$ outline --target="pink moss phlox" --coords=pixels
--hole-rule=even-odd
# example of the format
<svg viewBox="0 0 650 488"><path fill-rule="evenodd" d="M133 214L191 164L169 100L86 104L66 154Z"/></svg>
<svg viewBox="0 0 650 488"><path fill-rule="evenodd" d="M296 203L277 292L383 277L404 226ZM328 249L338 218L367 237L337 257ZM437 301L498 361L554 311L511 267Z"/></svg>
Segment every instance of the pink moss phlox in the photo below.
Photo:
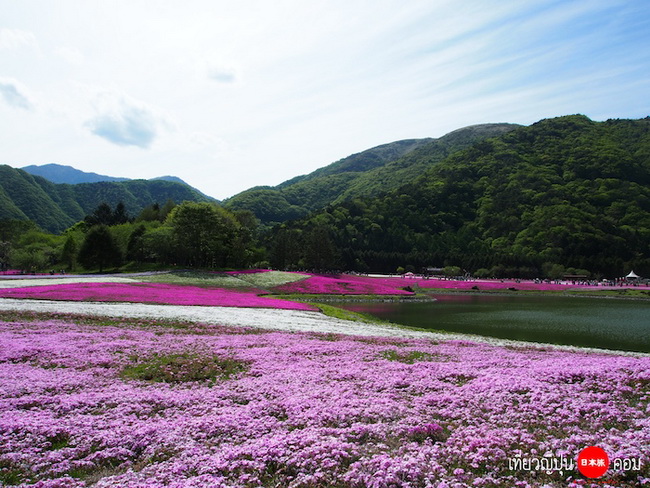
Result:
<svg viewBox="0 0 650 488"><path fill-rule="evenodd" d="M261 290L241 291L237 290L157 283L136 283L132 284L118 283L71 283L63 284L0 289L0 297L9 298L41 299L56 300L114 302L129 302L180 305L271 308L297 310L317 310L314 306L268 297L258 296Z"/></svg>
<svg viewBox="0 0 650 488"><path fill-rule="evenodd" d="M404 288L429 290L434 289L448 289L462 291L484 290L482 291L499 290L544 291L562 291L574 289L591 290L601 290L610 288L570 283L550 283L528 280L464 280L399 276L389 277L374 277L342 274L337 275L314 275L304 280L286 284L275 288L275 291L283 293L362 295L408 295L413 293Z"/></svg>
<svg viewBox="0 0 650 488"><path fill-rule="evenodd" d="M335 342L310 334L271 332L251 335L225 330L207 330L201 335L166 327L124 325L83 325L61 320L0 323L0 466L24 487L81 487L96 476L97 487L190 488L264 486L327 487L381 487L570 486L578 471L546 473L509 469L509 457L565 456L572 459L586 446L599 445L613 458L641 459L642 471L607 472L613 486L633 486L650 477L650 439L649 400L650 358L567 351L496 347L487 344L400 339L399 351L426 353L426 360L409 363L381 359L387 340L340 336ZM121 371L142 359L187 352L200 357L230 357L248 364L247 371L211 386L201 382L169 384L123 378Z"/></svg>
<svg viewBox="0 0 650 488"><path fill-rule="evenodd" d="M290 283L275 288L274 291L284 293L321 294L362 295L413 295L413 292L402 289L408 285L399 281L399 279L386 279L362 277L351 275L315 275L303 280Z"/></svg>
<svg viewBox="0 0 650 488"><path fill-rule="evenodd" d="M12 276L21 275L21 271L16 269L7 269L9 270L0 271L0 276L5 276L3 275Z"/></svg>
<svg viewBox="0 0 650 488"><path fill-rule="evenodd" d="M540 291L562 291L575 288L588 289L599 288L590 286L569 284L539 282L523 280L469 280L465 281L461 280L431 279L427 280L423 279L417 279L417 285L422 288L446 289L463 290L470 291L476 288L480 290L507 290L513 288L517 290Z"/></svg>

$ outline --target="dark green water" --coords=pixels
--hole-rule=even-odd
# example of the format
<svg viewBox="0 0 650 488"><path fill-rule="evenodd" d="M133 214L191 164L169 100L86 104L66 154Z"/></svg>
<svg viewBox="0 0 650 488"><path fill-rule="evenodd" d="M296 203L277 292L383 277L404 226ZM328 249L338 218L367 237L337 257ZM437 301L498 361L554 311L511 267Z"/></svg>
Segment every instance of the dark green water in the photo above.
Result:
<svg viewBox="0 0 650 488"><path fill-rule="evenodd" d="M415 303L403 302L377 303L346 303L338 305L349 310L364 312L397 323L415 327L517 340L643 352L650 352L650 302L591 298L536 296L507 296L450 294L446 295L435 295L436 302Z"/></svg>

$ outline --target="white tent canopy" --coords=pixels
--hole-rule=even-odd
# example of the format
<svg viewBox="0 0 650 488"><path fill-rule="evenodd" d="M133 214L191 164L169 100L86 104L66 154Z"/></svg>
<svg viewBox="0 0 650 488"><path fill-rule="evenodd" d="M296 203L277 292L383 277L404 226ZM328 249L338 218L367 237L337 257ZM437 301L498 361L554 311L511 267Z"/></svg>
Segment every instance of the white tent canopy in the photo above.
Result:
<svg viewBox="0 0 650 488"><path fill-rule="evenodd" d="M626 279L636 279L640 278L639 274L638 276L633 270L626 276Z"/></svg>

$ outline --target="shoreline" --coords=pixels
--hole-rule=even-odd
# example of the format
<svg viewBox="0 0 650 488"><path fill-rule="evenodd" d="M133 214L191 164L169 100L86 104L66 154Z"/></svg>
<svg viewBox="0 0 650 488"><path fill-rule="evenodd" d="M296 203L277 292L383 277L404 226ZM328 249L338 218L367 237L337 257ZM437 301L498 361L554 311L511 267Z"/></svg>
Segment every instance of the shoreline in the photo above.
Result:
<svg viewBox="0 0 650 488"><path fill-rule="evenodd" d="M459 290L446 288L448 289L427 289L427 294L436 295L455 295L460 294L464 295L487 296L536 296L541 297L584 298L606 299L619 300L650 301L650 294L648 297L634 296L621 296L603 295L599 296L600 290L593 290L591 294L588 292L582 292L578 290L553 291L535 290L520 290L516 291L502 290ZM603 292L611 291L613 290L603 290Z"/></svg>

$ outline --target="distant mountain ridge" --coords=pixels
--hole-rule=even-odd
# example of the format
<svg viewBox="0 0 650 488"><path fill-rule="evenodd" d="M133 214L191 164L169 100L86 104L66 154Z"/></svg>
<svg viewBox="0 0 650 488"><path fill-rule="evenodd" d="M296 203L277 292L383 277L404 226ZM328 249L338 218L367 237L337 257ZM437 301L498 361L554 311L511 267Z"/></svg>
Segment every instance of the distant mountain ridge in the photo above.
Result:
<svg viewBox="0 0 650 488"><path fill-rule="evenodd" d="M52 163L40 165L31 165L19 168L30 174L42 177L54 183L63 184L95 183L105 181L111 181L115 182L128 181L130 178L115 177L99 174L92 172L85 172L77 169L71 166Z"/></svg>
<svg viewBox="0 0 650 488"><path fill-rule="evenodd" d="M185 201L207 202L216 201L184 183L169 181L167 177L151 180L102 181L72 184L62 183L54 183L45 178L5 165L0 165L0 219L32 220L45 230L57 233L62 231L79 221L92 212L100 203L105 202L114 207L121 201L125 204L127 211L130 215L137 215L144 207L156 203L162 205L170 199L177 203Z"/></svg>
<svg viewBox="0 0 650 488"><path fill-rule="evenodd" d="M86 183L109 182L117 182L134 181L130 178L109 176L80 170L68 165L64 165L53 163L39 165L31 165L19 168L33 175L40 176L54 183L61 184L75 184ZM158 180L171 181L191 186L180 178L175 176L166 175L161 177L150 178L147 180Z"/></svg>
<svg viewBox="0 0 650 488"><path fill-rule="evenodd" d="M502 135L519 127L515 124L500 123L475 125L459 129L437 139L430 138L402 140L378 146L347 157L306 175L298 176L273 187L255 187L238 194L224 201L224 206L233 210L251 210L262 223L268 225L304 217L311 212L319 210L329 205L356 198L374 196L393 190L418 177L431 166L438 163L454 152L464 149L481 140Z"/></svg>

